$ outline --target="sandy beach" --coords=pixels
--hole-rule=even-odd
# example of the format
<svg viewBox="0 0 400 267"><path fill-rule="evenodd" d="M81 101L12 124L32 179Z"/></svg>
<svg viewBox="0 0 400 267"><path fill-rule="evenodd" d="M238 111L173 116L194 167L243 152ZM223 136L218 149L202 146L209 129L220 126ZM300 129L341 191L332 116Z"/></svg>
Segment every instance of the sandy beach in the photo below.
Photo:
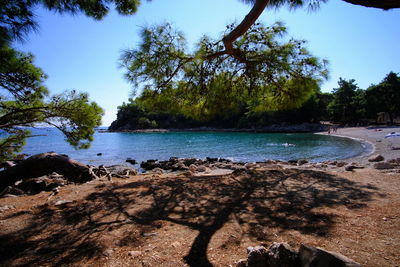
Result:
<svg viewBox="0 0 400 267"><path fill-rule="evenodd" d="M350 162L355 161L367 166L370 166L371 164L368 160L369 156L373 154L380 154L387 160L393 159L400 158L400 150L393 150L392 146L396 147L400 146L400 137L389 139L384 137L391 132L400 132L400 127L350 127L346 128L340 128L334 133L329 134L331 135L354 138L361 141L366 142L366 153L353 158L345 160ZM326 134L327 136L328 132L323 132L319 134Z"/></svg>
<svg viewBox="0 0 400 267"><path fill-rule="evenodd" d="M44 191L38 194L0 198L0 266L182 266L235 266L235 262L246 257L246 247L260 245L267 247L274 242L286 242L297 250L302 243L342 254L367 267L385 266L391 267L400 265L400 177L400 165L391 170L376 170L368 160L369 154L346 160L350 163L355 161L358 167L349 171L333 164L301 165L283 162L245 165L235 171L207 173L203 171L169 173L159 170L122 178L98 179L82 184L70 184L50 192ZM399 130L399 128L338 128L337 135L365 140L373 145L373 154L379 153L388 160L400 157L400 151L390 149L390 143L383 137L388 133Z"/></svg>

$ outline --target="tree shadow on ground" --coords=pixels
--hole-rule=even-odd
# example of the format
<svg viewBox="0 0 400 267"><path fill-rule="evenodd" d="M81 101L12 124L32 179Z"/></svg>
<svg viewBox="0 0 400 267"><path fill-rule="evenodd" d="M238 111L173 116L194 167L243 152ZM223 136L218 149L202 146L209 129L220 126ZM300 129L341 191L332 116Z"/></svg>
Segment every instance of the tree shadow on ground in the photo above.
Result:
<svg viewBox="0 0 400 267"><path fill-rule="evenodd" d="M79 262L83 260L100 258L106 248L103 233L118 230L126 233L117 237L117 245L135 247L146 242L147 234L161 227L160 222L166 221L186 226L198 232L184 261L191 266L212 266L207 257L207 248L214 234L233 218L248 235L258 238L266 233L258 230L267 227L276 227L283 230L290 229L297 230L305 234L327 235L334 223L335 216L330 213L323 212L320 208L329 207L344 206L355 209L364 207L377 191L376 187L362 185L339 177L320 172L308 170L268 170L264 171L248 171L238 174L219 176L185 177L143 180L121 185L103 185L85 199L59 206L43 205L32 214L16 214L5 219L23 219L27 215L29 220L26 226L18 232L0 235L0 265L26 265L49 264L55 266Z"/></svg>

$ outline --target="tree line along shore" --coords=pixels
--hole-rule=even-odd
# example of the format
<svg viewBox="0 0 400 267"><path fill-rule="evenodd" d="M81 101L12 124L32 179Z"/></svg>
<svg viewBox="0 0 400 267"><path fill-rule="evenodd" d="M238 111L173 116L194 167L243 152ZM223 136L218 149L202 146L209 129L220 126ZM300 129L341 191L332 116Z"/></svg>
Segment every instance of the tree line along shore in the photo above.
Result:
<svg viewBox="0 0 400 267"><path fill-rule="evenodd" d="M219 109L215 106L214 111L199 117L194 115L201 111L188 110L189 106L176 104L184 102L184 96L179 95L179 90L153 91L144 91L137 99L132 99L118 107L117 119L110 125L109 130L116 131L163 129L176 129L215 130L222 129L235 131L238 129L251 131L255 129L259 131L284 132L320 131L324 129L323 125L315 126L321 121L327 121L340 125L357 125L380 124L388 123L393 124L397 123L396 117L400 112L400 77L395 73L391 72L379 83L371 86L364 90L358 87L355 80L348 80L340 79L338 83L339 87L334 89L331 94L318 91L311 95L308 100L298 108L270 111L256 111L246 104L250 100L239 96L230 107L224 106Z"/></svg>

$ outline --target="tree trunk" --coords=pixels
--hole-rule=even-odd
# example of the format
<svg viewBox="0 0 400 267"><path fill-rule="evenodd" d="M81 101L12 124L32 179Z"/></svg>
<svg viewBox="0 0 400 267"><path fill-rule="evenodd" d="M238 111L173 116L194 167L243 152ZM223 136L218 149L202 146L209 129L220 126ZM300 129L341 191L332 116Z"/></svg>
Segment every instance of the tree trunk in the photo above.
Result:
<svg viewBox="0 0 400 267"><path fill-rule="evenodd" d="M394 123L393 114L390 112L388 112L389 117L390 121L390 124L393 125Z"/></svg>
<svg viewBox="0 0 400 267"><path fill-rule="evenodd" d="M74 182L86 182L98 178L93 172L91 168L87 165L71 159L67 156L51 152L47 153L39 154L30 157L14 166L0 172L0 188L4 188L7 186L12 185L17 181L30 178L34 178L50 174L54 172L64 176L65 179Z"/></svg>

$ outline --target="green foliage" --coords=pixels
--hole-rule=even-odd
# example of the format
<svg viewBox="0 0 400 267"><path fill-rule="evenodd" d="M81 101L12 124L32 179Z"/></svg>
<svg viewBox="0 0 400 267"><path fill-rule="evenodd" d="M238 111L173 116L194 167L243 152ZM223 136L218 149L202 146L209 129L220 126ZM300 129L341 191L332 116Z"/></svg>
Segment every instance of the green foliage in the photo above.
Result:
<svg viewBox="0 0 400 267"><path fill-rule="evenodd" d="M366 91L358 88L354 80L339 80L339 88L334 89L333 94L333 100L329 103L328 108L331 120L340 123L366 123L369 121L375 121L378 112L384 112L388 113L392 124L394 123L394 116L400 114L400 79L397 74L390 72L379 84L370 86Z"/></svg>
<svg viewBox="0 0 400 267"><path fill-rule="evenodd" d="M219 81L216 85L212 86L213 90L209 90L207 95L199 95L198 91L188 90L184 82L179 82L176 88L170 88L158 91L148 89L144 90L142 94L134 100L130 99L130 104L123 104L118 110L118 118L112 125L112 130L125 129L139 129L142 125L138 122L138 118L145 118L156 123L159 128L188 128L201 126L227 128L259 128L273 124L287 123L292 124L307 122L316 123L320 121L331 121L342 124L374 123L378 112L388 112L391 118L400 114L399 105L399 76L391 71L380 84L372 86L366 90L359 89L354 80L339 79L339 88L333 89L333 93L322 93L318 91L310 96L300 107L280 110L258 110L253 108L254 97L249 94L239 94L244 91L232 85L226 77L226 73L217 77L214 81ZM129 108L134 108L136 112L128 112ZM144 128L152 128L148 125ZM138 113L135 118L134 113Z"/></svg>
<svg viewBox="0 0 400 267"><path fill-rule="evenodd" d="M276 23L268 28L258 23L234 43L235 47L241 51L240 57L220 54L224 47L222 43L205 36L200 41L193 52L188 51L184 35L169 24L144 28L142 32L142 41L137 49L127 50L121 55L121 65L127 69L126 78L132 83L135 93L141 92L139 97L119 107L117 119L109 129L139 129L145 122L144 118L148 118L146 128L149 128L148 121L156 121L158 127L174 128L200 126L225 127L259 127L283 120L295 122L317 121L327 114L316 109L320 108L319 83L327 77L326 61L322 61L311 55L304 47L305 41L285 38L286 30L282 23ZM227 31L233 30L234 25L228 25ZM301 116L307 113L311 116ZM180 123L175 119L179 118Z"/></svg>
<svg viewBox="0 0 400 267"><path fill-rule="evenodd" d="M28 32L37 28L35 11L38 6L42 6L51 11L74 14L81 13L98 20L104 17L112 5L120 14L127 15L135 13L140 2L139 0L94 0L88 1L84 0L70 1L42 0L15 0L13 1L0 1L0 161L10 158L17 152L21 151L26 139L31 133L25 127L32 127L38 124L55 126L64 133L67 142L76 148L88 148L93 138L94 128L100 125L103 111L96 103L89 101L87 94L78 93L74 90L50 97L48 90L43 84L46 78L42 70L33 64L33 55L15 51L10 44L15 40L23 40ZM150 121L150 125L154 126L154 122Z"/></svg>
<svg viewBox="0 0 400 267"><path fill-rule="evenodd" d="M395 114L400 114L400 77L395 72L390 72L383 80L382 82L377 85L373 85L369 87L366 91L366 101L369 107L371 107L369 113L374 115L379 112L388 112L392 125L393 123L393 118Z"/></svg>
<svg viewBox="0 0 400 267"><path fill-rule="evenodd" d="M76 148L87 148L92 140L94 131L93 128L101 124L102 109L97 104L89 102L87 94L79 94L74 91L66 92L63 94L50 97L47 89L43 84L46 76L41 69L33 65L33 55L22 53L4 45L0 49L0 139L0 161L12 157L15 152L19 152L25 143L25 140L31 133L23 127L32 127L38 124L42 124L53 125L62 131L65 135L68 142Z"/></svg>
<svg viewBox="0 0 400 267"><path fill-rule="evenodd" d="M329 104L328 109L331 115L333 121L337 122L346 123L351 123L357 121L356 110L357 107L355 105L354 98L356 95L356 91L358 87L354 79L348 80L349 81L340 78L338 83L339 87L334 89L333 90L333 101Z"/></svg>
<svg viewBox="0 0 400 267"><path fill-rule="evenodd" d="M16 39L23 39L26 33L37 28L37 25L35 11L38 6L42 6L51 11L74 14L82 13L97 20L104 18L109 12L110 6L114 6L118 13L125 15L130 15L135 13L140 3L140 0L77 0L73 1L45 0L4 0L0 2L0 45L4 45L4 43L8 43Z"/></svg>
<svg viewBox="0 0 400 267"><path fill-rule="evenodd" d="M124 130L158 128L180 128L198 126L194 121L184 116L175 110L177 109L172 106L169 110L165 108L165 104L166 103L170 103L168 97L167 98L163 98L163 96L157 93L151 95L143 93L142 97L135 99L129 99L129 103L124 103L118 107L117 119L109 126L109 130ZM162 108L160 109L154 103L161 104ZM167 101L163 103L163 99Z"/></svg>
<svg viewBox="0 0 400 267"><path fill-rule="evenodd" d="M268 27L256 23L251 29L235 42L235 47L241 51L240 59L225 55L219 56L224 47L221 41L215 41L208 37L203 37L192 54L188 52L183 34L173 29L170 24L145 28L141 31L142 41L137 49L128 50L123 53L121 59L121 65L127 69L126 77L132 84L136 91L144 91L141 99L145 99L147 95L152 95L153 106L159 106L157 99L162 95L166 107L168 101L172 101L180 113L196 120L209 120L223 111L231 113L241 112L243 106L252 111L264 111L297 108L313 94L319 90L319 83L327 77L326 61L322 61L313 56L303 47L304 41L291 39L285 42L283 38L287 31L281 22ZM227 31L233 30L234 25L228 25Z"/></svg>

